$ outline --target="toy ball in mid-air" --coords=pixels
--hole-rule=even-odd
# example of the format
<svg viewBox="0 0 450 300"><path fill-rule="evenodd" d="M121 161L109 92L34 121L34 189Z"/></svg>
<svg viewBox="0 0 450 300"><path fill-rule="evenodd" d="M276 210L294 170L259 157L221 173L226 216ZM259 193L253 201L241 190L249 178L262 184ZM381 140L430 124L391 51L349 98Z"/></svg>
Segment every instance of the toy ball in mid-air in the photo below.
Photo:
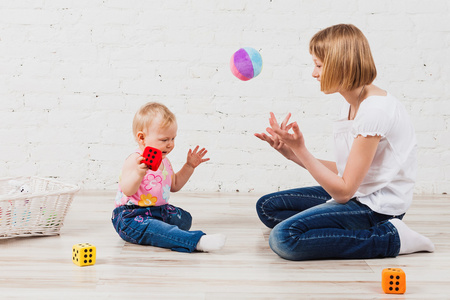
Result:
<svg viewBox="0 0 450 300"><path fill-rule="evenodd" d="M259 75L261 71L262 67L262 58L259 52L253 48L249 47L245 47L238 50L232 55L230 63L230 67L233 74L238 78L243 81L247 81Z"/></svg>

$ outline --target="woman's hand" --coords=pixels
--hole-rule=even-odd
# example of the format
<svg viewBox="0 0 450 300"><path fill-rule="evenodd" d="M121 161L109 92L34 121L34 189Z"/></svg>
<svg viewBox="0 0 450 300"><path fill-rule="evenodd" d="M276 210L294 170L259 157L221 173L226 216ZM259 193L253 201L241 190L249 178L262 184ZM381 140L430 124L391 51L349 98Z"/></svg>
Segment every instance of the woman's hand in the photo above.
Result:
<svg viewBox="0 0 450 300"><path fill-rule="evenodd" d="M296 157L294 153L290 147L283 142L278 134L276 134L272 129L272 132L267 131L271 134L269 135L268 135L264 133L258 133L254 134L256 137L266 142L285 157L290 160L296 161ZM288 114L283 121L280 126L279 125L280 130L285 130L287 127L287 123L291 117L291 113L288 113ZM270 124L273 121L272 118L276 120L272 112L269 121Z"/></svg>
<svg viewBox="0 0 450 300"><path fill-rule="evenodd" d="M279 126L274 114L271 112L270 114L269 123L271 127L267 128L267 132L273 136L277 135L282 143L286 144L289 148L293 149L297 149L305 147L305 143L303 135L299 128L297 122L289 123L291 124L286 125L291 115L290 112L283 122ZM288 132L292 128L293 133Z"/></svg>

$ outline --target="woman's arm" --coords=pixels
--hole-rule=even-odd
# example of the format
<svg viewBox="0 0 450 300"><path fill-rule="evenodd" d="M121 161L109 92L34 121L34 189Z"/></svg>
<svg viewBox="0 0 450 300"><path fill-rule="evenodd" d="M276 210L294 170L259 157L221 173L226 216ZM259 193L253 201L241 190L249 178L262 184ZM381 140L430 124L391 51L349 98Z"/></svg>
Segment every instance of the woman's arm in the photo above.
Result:
<svg viewBox="0 0 450 300"><path fill-rule="evenodd" d="M295 153L300 157L304 163L306 168L321 186L339 203L345 203L353 197L367 173L373 160L378 144L381 138L380 136L367 136L369 137L358 136L354 141L352 146L344 172L341 177L323 166L305 147L296 149Z"/></svg>
<svg viewBox="0 0 450 300"><path fill-rule="evenodd" d="M345 203L354 195L362 182L368 171L375 155L378 144L381 138L380 136L370 136L366 137L360 136L356 137L353 143L345 169L342 177L337 175L337 170L330 169L331 165L324 165L323 162L315 158L307 149L304 142L303 135L295 122L285 128L292 128L293 134L289 133L287 129L282 130L278 125L273 114L270 122L271 128L267 128L269 133L278 134L281 140L289 146L304 166L321 186L339 203Z"/></svg>
<svg viewBox="0 0 450 300"><path fill-rule="evenodd" d="M275 132L272 132L270 136L264 133L256 133L255 136L260 139L267 142L268 144L289 160L290 160L302 167L305 168L304 164L302 162L299 157L295 154L289 146L285 144ZM335 162L331 161L323 160L319 160L323 165L336 174L338 173L337 167ZM280 130L288 130L291 129L287 127L287 123L292 113L289 113L280 125ZM271 118L275 118L273 114L271 114Z"/></svg>

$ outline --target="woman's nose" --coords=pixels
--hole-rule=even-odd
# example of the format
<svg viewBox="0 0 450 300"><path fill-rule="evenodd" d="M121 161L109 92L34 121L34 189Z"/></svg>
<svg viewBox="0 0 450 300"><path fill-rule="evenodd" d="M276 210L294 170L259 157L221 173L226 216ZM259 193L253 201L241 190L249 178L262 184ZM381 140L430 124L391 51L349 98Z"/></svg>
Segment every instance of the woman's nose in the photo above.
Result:
<svg viewBox="0 0 450 300"><path fill-rule="evenodd" d="M316 69L314 69L312 73L312 77L314 78L318 78L319 75Z"/></svg>

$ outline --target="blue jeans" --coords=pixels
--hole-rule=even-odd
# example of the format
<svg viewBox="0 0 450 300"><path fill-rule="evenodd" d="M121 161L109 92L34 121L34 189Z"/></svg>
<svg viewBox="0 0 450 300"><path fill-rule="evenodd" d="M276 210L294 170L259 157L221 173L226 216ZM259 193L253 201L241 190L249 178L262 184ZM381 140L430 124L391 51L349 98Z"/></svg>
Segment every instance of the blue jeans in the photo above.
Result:
<svg viewBox="0 0 450 300"><path fill-rule="evenodd" d="M132 205L126 205L115 208L112 215L112 222L116 231L123 240L131 243L143 245L148 245L165 248L180 252L194 252L198 242L205 233L201 231L189 231L192 223L192 218L190 213L172 205L167 204L161 206L143 207Z"/></svg>
<svg viewBox="0 0 450 300"><path fill-rule="evenodd" d="M272 230L269 239L269 244L272 250L282 258L295 260L329 259L333 258L360 259L383 257L394 257L398 255L400 248L400 240L396 228L388 221L392 216L377 213L354 198L344 204L340 204L334 201L327 202L331 197L321 186L315 187L301 188L278 192L263 196L257 203L257 213L262 222ZM395 217L402 219L403 215Z"/></svg>

